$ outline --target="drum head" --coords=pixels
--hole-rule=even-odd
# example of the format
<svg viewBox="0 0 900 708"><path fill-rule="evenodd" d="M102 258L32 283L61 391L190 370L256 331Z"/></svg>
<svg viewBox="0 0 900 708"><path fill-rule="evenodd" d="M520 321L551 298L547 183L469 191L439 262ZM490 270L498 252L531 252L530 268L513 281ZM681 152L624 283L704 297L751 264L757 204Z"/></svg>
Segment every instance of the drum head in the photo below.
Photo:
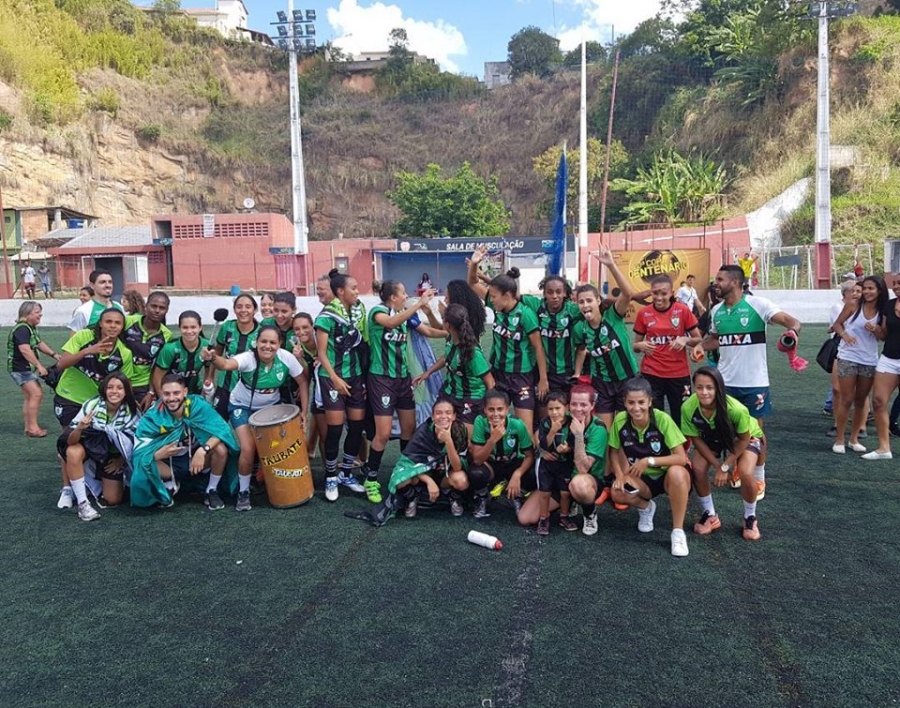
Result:
<svg viewBox="0 0 900 708"><path fill-rule="evenodd" d="M301 410L298 406L290 404L275 404L252 414L249 420L250 425L258 427L263 427L281 424L299 416Z"/></svg>

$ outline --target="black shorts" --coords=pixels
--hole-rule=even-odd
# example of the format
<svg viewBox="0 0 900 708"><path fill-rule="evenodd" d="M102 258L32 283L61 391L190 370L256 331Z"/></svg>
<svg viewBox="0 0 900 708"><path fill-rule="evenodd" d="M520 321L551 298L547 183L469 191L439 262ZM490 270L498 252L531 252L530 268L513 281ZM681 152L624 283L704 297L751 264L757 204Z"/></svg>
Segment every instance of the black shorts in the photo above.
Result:
<svg viewBox="0 0 900 708"><path fill-rule="evenodd" d="M95 463L95 476L100 479L105 479L117 481L122 481L126 467L122 466L117 472L110 473L105 470L106 465L115 458L121 458L119 451L110 441L107 435L102 431L89 428L81 432L79 442L85 450L85 461L89 460ZM57 451L62 458L66 459L67 450L69 446L68 439L72 429L66 428L57 439Z"/></svg>
<svg viewBox="0 0 900 708"><path fill-rule="evenodd" d="M527 374L515 373L505 373L492 370L495 380L496 389L507 392L513 407L526 410L534 410L536 405L535 398L535 373L531 372Z"/></svg>
<svg viewBox="0 0 900 708"><path fill-rule="evenodd" d="M67 429L72 421L80 411L81 405L56 395L54 397L54 413L62 428Z"/></svg>
<svg viewBox="0 0 900 708"><path fill-rule="evenodd" d="M486 462L486 466L493 472L492 486L503 480L509 481L516 470L521 464L521 460L513 462L505 463ZM521 487L523 492L529 492L537 490L537 481L535 473L533 466L524 473L521 479Z"/></svg>
<svg viewBox="0 0 900 708"><path fill-rule="evenodd" d="M395 410L415 410L415 403L413 395L411 378L407 376L403 378L394 378L373 374L369 374L367 384L367 397L373 415L392 417Z"/></svg>
<svg viewBox="0 0 900 708"><path fill-rule="evenodd" d="M665 494L665 486L664 486L666 474L668 472L664 472L656 478L653 478L645 474L641 474L641 480L646 484L649 489L651 494L651 498L664 494Z"/></svg>
<svg viewBox="0 0 900 708"><path fill-rule="evenodd" d="M690 376L671 378L666 378L643 373L644 378L650 383L652 391L653 404L658 410L663 410L664 402L667 400L671 402L679 400L683 403L692 393L692 384Z"/></svg>
<svg viewBox="0 0 900 708"><path fill-rule="evenodd" d="M545 492L568 492L568 487L574 468L572 462L549 461L542 459L535 466L536 485L538 491Z"/></svg>
<svg viewBox="0 0 900 708"><path fill-rule="evenodd" d="M440 394L453 403L457 415L457 419L464 424L473 425L477 416L483 413L484 407L484 399L457 398L452 397L444 393Z"/></svg>
<svg viewBox="0 0 900 708"><path fill-rule="evenodd" d="M350 390L349 396L341 396L334 387L330 378L319 376L317 383L321 388L321 395L324 411L344 411L348 409L366 410L366 378L362 375L349 377L344 379Z"/></svg>
<svg viewBox="0 0 900 708"><path fill-rule="evenodd" d="M592 380L592 386L597 393L594 411L599 414L604 413L615 413L624 410L624 389L625 381L613 382L605 382L595 377Z"/></svg>
<svg viewBox="0 0 900 708"><path fill-rule="evenodd" d="M568 395L570 392L573 385L573 381L570 376L563 374L550 373L548 376L548 385L549 391L563 391Z"/></svg>

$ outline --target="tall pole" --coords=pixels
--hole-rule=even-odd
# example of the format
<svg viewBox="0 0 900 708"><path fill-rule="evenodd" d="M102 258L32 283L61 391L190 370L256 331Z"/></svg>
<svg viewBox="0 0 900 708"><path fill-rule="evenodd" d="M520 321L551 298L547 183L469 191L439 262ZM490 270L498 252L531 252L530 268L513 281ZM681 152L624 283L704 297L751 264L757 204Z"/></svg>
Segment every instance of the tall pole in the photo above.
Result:
<svg viewBox="0 0 900 708"><path fill-rule="evenodd" d="M588 199L587 195L588 175L587 109L586 68L586 41L584 36L581 47L581 92L580 115L580 138L578 224L578 240L576 248L576 265L577 281L588 282L588 274L589 258L587 254L588 242Z"/></svg>
<svg viewBox="0 0 900 708"><path fill-rule="evenodd" d="M611 92L605 155L604 169L601 196L601 242L606 231L606 213L609 178L612 139L617 88L617 84L620 56L620 52L617 48L616 52L613 73L613 80ZM602 284L604 266L601 264L599 273L600 283Z"/></svg>
<svg viewBox="0 0 900 708"><path fill-rule="evenodd" d="M818 29L818 80L817 103L817 150L816 183L815 239L817 254L817 288L826 289L831 287L831 239L832 225L830 169L830 106L828 28L828 0L821 0L819 4Z"/></svg>
<svg viewBox="0 0 900 708"><path fill-rule="evenodd" d="M292 201L294 232L294 254L307 254L308 248L307 208L302 148L301 127L299 108L297 53L294 44L291 40L288 44L289 68L290 107L291 158L292 172L292 185L293 197ZM293 21L293 0L288 0L287 17Z"/></svg>

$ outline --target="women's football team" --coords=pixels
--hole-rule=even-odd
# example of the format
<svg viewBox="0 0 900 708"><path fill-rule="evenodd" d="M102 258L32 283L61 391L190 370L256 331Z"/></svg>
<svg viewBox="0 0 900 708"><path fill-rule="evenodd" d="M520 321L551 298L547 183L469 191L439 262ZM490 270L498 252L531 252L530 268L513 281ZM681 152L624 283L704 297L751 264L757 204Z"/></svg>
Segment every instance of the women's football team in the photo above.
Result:
<svg viewBox="0 0 900 708"><path fill-rule="evenodd" d="M210 342L198 312L181 312L176 333L165 325L170 299L162 292L151 292L142 311L127 316L117 305L95 309L95 317L56 353L39 338L40 304L24 302L8 342L9 371L23 391L25 435L46 436L36 419L42 395L38 375L55 386L54 411L63 431L56 442L63 474L59 508L77 506L80 520L99 519L97 508L121 504L131 476L133 448L145 445L162 418L198 431L190 440L165 440L152 460L169 461L158 466L164 487L173 497L178 488L173 455L185 454L184 477L203 476L204 502L212 510L224 507L218 484L230 453L234 458L238 481L236 510L247 510L256 454L250 424L252 414L276 403L297 402L312 450L322 450L325 499L336 502L341 486L390 511L412 518L423 508L445 505L453 516L462 516L469 504L474 518L490 517L492 500L506 496L521 523L547 536L554 512L562 529L576 532L579 511L585 536L598 533L598 507L607 502L622 510L636 508L640 533L653 532L657 496L668 495L672 518L671 551L676 557L689 555L683 525L692 488L703 510L693 532L704 536L722 527L712 501L711 486L726 487L733 471L745 478L743 538L760 539L752 474L766 441L759 425L742 404L728 394L716 368L702 365L690 376L689 356L702 361L701 337L693 312L674 299L672 281L663 274L651 280L651 303L637 313L633 343L624 320L635 294L606 248L599 256L619 288L614 300L605 300L592 284L572 289L563 277L548 277L541 283L542 297L518 294L517 268L488 279L479 270L487 250L480 248L469 259L468 281L450 281L437 319L433 310L435 289L419 287L412 305L402 283L387 280L379 288L380 303L367 312L355 279L334 270L317 281L320 314L296 313L293 293L244 294L233 300L233 318L223 322ZM444 354L420 376L411 379L408 354L409 331L444 340ZM416 426L414 390L439 371L444 373L441 391L426 422ZM380 483L382 460L397 416L400 454L384 494ZM483 353L479 340L486 327L486 309L492 311L490 358ZM56 377L50 377L37 352L56 358ZM215 425L201 415L206 408L219 414Z"/></svg>

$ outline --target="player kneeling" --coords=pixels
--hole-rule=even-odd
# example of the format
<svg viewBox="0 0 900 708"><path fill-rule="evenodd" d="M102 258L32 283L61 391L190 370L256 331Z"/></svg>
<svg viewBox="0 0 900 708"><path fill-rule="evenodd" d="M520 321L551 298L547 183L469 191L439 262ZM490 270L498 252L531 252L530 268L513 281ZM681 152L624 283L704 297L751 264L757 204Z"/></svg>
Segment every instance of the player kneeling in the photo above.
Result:
<svg viewBox="0 0 900 708"><path fill-rule="evenodd" d="M205 503L212 510L223 508L218 496L219 484L227 469L229 492L234 493L237 487L237 457L239 450L237 439L229 426L201 396L187 393L187 387L182 376L176 372L164 375L161 384L162 399L148 410L138 425L133 460L133 472L131 482L131 506L144 507L158 505L165 507L172 506L180 484L189 480L199 482L198 486L206 491Z"/></svg>
<svg viewBox="0 0 900 708"><path fill-rule="evenodd" d="M683 557L689 554L683 527L690 487L690 475L687 469L687 456L684 449L685 437L668 414L651 408L652 390L648 380L636 376L626 382L624 388L624 402L626 410L616 415L610 435L611 465L615 476L612 486L613 501L636 507L639 514L638 531L645 533L652 532L656 505L652 498L664 493L669 496L672 515L671 555Z"/></svg>
<svg viewBox="0 0 900 708"><path fill-rule="evenodd" d="M694 525L694 532L705 536L722 526L713 504L709 478L710 469L714 470L716 487L726 486L736 469L741 479L740 487L744 509L743 537L747 540L758 540L760 536L756 517L757 485L754 478L754 471L764 445L763 431L744 405L733 397L726 394L723 378L717 369L705 366L698 369L693 376L694 392L682 406L682 431L693 443L692 463L694 486L703 510L702 518Z"/></svg>
<svg viewBox="0 0 900 708"><path fill-rule="evenodd" d="M468 444L468 436L465 426L456 420L456 411L453 403L445 398L438 398L433 405L431 418L419 426L401 454L392 472L388 487L389 494L373 510L345 512L345 516L371 522L375 526L384 525L400 507L404 507L404 513L407 518L414 518L417 514L419 503L425 496L431 504L445 494L449 497L452 511L457 504L461 508L460 497L470 486L465 463Z"/></svg>

